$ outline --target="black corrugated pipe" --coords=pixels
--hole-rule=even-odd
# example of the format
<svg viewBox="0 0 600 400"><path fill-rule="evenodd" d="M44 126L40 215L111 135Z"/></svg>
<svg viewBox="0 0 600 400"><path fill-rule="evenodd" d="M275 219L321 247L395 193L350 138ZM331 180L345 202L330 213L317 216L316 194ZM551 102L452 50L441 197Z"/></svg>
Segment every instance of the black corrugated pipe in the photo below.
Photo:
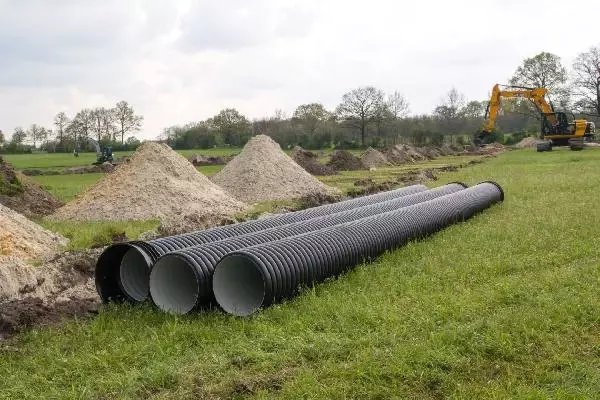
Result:
<svg viewBox="0 0 600 400"><path fill-rule="evenodd" d="M222 258L215 267L213 278L213 289L216 300L224 311L239 316L246 316L296 293L299 287L313 284L338 274L363 261L377 256L389 249L402 245L408 241L437 231L455 222L464 220L495 203L503 200L504 194L500 186L492 182L485 182L473 187L435 199L390 212L316 231L235 251Z"/></svg>
<svg viewBox="0 0 600 400"><path fill-rule="evenodd" d="M258 219L175 236L146 241L134 241L116 244L108 247L100 256L96 264L95 275L96 288L103 302L114 301L120 301L141 302L147 299L149 293L148 278L151 267L160 256L172 251L267 229L351 209L429 190L425 185L413 185L403 188L293 212L273 215ZM138 282L145 282L139 287ZM124 264L128 268L120 268Z"/></svg>
<svg viewBox="0 0 600 400"><path fill-rule="evenodd" d="M323 216L261 231L171 252L159 258L152 268L150 276L150 290L151 298L158 307L166 311L176 313L186 313L201 306L211 303L214 298L212 291L212 275L214 267L221 258L227 254L240 249L334 226L343 223L391 211L460 191L466 189L464 184L453 183L442 187L415 194L338 213Z"/></svg>

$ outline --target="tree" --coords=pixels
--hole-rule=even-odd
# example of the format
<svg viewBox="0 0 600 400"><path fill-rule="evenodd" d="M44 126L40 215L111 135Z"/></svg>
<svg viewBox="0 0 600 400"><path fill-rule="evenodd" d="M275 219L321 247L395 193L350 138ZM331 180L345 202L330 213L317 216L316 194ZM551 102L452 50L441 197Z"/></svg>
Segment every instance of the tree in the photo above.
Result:
<svg viewBox="0 0 600 400"><path fill-rule="evenodd" d="M30 139L33 145L33 148L36 148L39 141L43 141L43 139L44 129L36 124L35 123L31 125L26 134Z"/></svg>
<svg viewBox="0 0 600 400"><path fill-rule="evenodd" d="M5 143L6 139L4 134L2 130L0 130L0 145L3 145Z"/></svg>
<svg viewBox="0 0 600 400"><path fill-rule="evenodd" d="M470 101L462 108L461 113L465 118L470 119L479 119L484 117L485 111L487 105L486 102L474 101Z"/></svg>
<svg viewBox="0 0 600 400"><path fill-rule="evenodd" d="M576 104L585 112L592 112L600 115L600 46L596 47L591 47L588 52L580 53L576 58L573 64L574 76L574 82L576 93L578 98Z"/></svg>
<svg viewBox="0 0 600 400"><path fill-rule="evenodd" d="M55 125L59 143L62 145L64 141L64 137L70 120L69 119L65 112L59 112L54 118L54 125Z"/></svg>
<svg viewBox="0 0 600 400"><path fill-rule="evenodd" d="M114 112L110 110L103 107L99 107L91 110L91 116L93 121L92 130L98 142L105 138L109 140L114 140Z"/></svg>
<svg viewBox="0 0 600 400"><path fill-rule="evenodd" d="M12 144L17 146L22 145L25 140L27 136L26 132L25 131L22 127L16 127L13 133L11 138L11 142Z"/></svg>
<svg viewBox="0 0 600 400"><path fill-rule="evenodd" d="M382 104L384 103L384 92L371 86L368 86L355 89L343 95L341 104L337 107L336 112L340 118L354 124L360 128L361 138L361 145L364 146L367 127L368 122L377 117L381 111Z"/></svg>
<svg viewBox="0 0 600 400"><path fill-rule="evenodd" d="M308 104L304 104L297 107L293 114L293 121L301 124L307 134L313 134L319 125L319 124L324 122L330 117L330 113L326 110L322 104L318 103L312 103Z"/></svg>
<svg viewBox="0 0 600 400"><path fill-rule="evenodd" d="M388 95L386 103L389 111L395 120L399 119L404 118L408 115L409 111L409 103L403 95L399 91L395 91L390 95Z"/></svg>
<svg viewBox="0 0 600 400"><path fill-rule="evenodd" d="M69 124L66 130L67 134L72 137L76 147L83 144L83 142L89 138L92 131L94 120L91 109L86 108L79 111L73 119Z"/></svg>
<svg viewBox="0 0 600 400"><path fill-rule="evenodd" d="M389 94L386 100L387 110L391 118L391 132L393 136L394 144L395 144L397 139L400 135L401 128L406 124L400 123L400 120L406 118L409 113L409 103L403 95L399 91L394 91L390 96Z"/></svg>
<svg viewBox="0 0 600 400"><path fill-rule="evenodd" d="M569 100L569 95L567 85L568 76L565 68L562 64L559 56L546 52L542 52L531 58L525 59L522 64L518 67L510 81L511 85L530 87L539 87L548 89L550 98L556 101L563 107L567 105ZM530 106L531 111L539 117L539 112Z"/></svg>
<svg viewBox="0 0 600 400"><path fill-rule="evenodd" d="M466 97L454 87L441 99L442 103L434 109L434 115L446 120L454 120L461 116L460 115L461 110L465 107L466 101Z"/></svg>
<svg viewBox="0 0 600 400"><path fill-rule="evenodd" d="M127 134L139 131L141 128L143 120L142 116L135 115L133 108L125 101L121 101L116 104L114 109L112 110L117 127L118 132L121 138L121 143L124 144L124 139Z"/></svg>
<svg viewBox="0 0 600 400"><path fill-rule="evenodd" d="M237 110L233 108L228 108L222 110L212 118L207 121L208 125L221 134L225 143L232 146L238 146L243 145L245 141L244 138L249 137L251 128L249 120Z"/></svg>

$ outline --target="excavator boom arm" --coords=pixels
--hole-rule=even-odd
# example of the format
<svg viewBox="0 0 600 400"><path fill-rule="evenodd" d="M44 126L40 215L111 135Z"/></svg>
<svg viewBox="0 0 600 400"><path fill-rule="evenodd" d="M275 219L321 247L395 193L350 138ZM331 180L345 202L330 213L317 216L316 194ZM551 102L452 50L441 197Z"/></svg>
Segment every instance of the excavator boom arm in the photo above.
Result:
<svg viewBox="0 0 600 400"><path fill-rule="evenodd" d="M486 119L482 131L486 133L491 133L494 129L496 121L500 108L502 98L525 98L531 100L536 106L539 111L544 114L550 114L550 123L554 124L557 122L555 118L552 114L553 110L551 106L546 100L547 89L543 88L510 88L510 90L501 90L500 85L496 84L493 88L486 114Z"/></svg>

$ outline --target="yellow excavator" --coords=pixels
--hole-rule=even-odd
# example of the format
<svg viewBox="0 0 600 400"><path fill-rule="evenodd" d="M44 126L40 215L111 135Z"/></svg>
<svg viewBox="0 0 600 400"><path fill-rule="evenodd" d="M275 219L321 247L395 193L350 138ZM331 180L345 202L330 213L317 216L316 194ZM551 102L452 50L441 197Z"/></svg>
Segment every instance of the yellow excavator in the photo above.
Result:
<svg viewBox="0 0 600 400"><path fill-rule="evenodd" d="M595 137L595 123L582 119L575 119L574 114L561 111L555 111L553 107L546 99L547 88L534 88L515 86L501 86L497 84L493 87L490 100L485 115L485 122L481 130L475 137L475 144L482 145L493 131L500 108L502 98L523 98L531 100L541 114L541 134L544 140L537 143L537 151L551 151L553 146L570 146L571 150L581 150L584 146L584 140L592 141Z"/></svg>

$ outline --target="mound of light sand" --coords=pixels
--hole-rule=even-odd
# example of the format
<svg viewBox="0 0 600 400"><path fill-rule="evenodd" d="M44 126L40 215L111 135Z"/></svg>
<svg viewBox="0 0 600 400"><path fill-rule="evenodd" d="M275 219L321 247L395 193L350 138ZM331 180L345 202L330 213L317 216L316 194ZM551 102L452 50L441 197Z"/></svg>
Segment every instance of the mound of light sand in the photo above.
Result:
<svg viewBox="0 0 600 400"><path fill-rule="evenodd" d="M36 283L35 267L28 265L27 261L46 259L55 255L69 241L61 236L47 230L14 211L0 204L0 299L19 292L25 286Z"/></svg>
<svg viewBox="0 0 600 400"><path fill-rule="evenodd" d="M392 165L387 159L384 154L373 148L369 147L360 157L361 160L364 165L369 168L373 168L390 166Z"/></svg>
<svg viewBox="0 0 600 400"><path fill-rule="evenodd" d="M271 200L281 200L294 199L313 194L336 194L340 192L336 189L326 186L311 175L284 153L276 142L266 135L259 135L252 138L244 147L241 153L230 162L218 173L210 179L238 199L245 202L257 202Z"/></svg>
<svg viewBox="0 0 600 400"><path fill-rule="evenodd" d="M190 162L166 145L152 142L144 142L128 162L121 164L113 173L105 175L98 183L79 195L70 203L60 208L52 215L52 219L69 220L146 220L155 218L162 219L175 215L198 212L203 213L209 212L214 215L228 216L245 210L247 206L234 199L196 170Z"/></svg>
<svg viewBox="0 0 600 400"><path fill-rule="evenodd" d="M21 259L34 259L46 257L52 255L62 246L66 245L67 240L59 235L47 230L14 211L0 204L0 256L7 257L11 256Z"/></svg>

